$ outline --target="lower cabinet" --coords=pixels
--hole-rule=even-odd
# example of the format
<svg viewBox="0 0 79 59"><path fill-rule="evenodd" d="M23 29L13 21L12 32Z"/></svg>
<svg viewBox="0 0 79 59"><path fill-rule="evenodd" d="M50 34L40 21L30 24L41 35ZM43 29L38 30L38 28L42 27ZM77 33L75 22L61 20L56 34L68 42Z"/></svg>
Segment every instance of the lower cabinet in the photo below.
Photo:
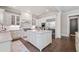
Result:
<svg viewBox="0 0 79 59"><path fill-rule="evenodd" d="M20 35L20 31L18 30L9 31L11 32L12 39L17 39L21 37Z"/></svg>
<svg viewBox="0 0 79 59"><path fill-rule="evenodd" d="M5 31L1 32L0 33L0 52L10 52L11 51L12 39L10 33L11 32Z"/></svg>
<svg viewBox="0 0 79 59"><path fill-rule="evenodd" d="M10 31L11 33L12 39L16 39L25 37L26 36L27 36L25 31L21 30L14 30Z"/></svg>
<svg viewBox="0 0 79 59"><path fill-rule="evenodd" d="M0 52L10 52L11 50L11 43L12 45L11 41L7 41L3 42L0 42Z"/></svg>

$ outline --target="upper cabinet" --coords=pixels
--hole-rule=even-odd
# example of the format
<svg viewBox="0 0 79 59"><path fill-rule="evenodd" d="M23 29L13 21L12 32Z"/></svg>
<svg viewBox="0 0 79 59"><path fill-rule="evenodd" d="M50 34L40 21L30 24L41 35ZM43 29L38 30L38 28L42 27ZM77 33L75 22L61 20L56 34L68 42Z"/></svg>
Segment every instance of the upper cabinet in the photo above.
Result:
<svg viewBox="0 0 79 59"><path fill-rule="evenodd" d="M4 9L0 9L0 24L3 24L4 14Z"/></svg>
<svg viewBox="0 0 79 59"><path fill-rule="evenodd" d="M4 20L4 24L7 25L20 25L20 15L15 13L7 12L5 12Z"/></svg>
<svg viewBox="0 0 79 59"><path fill-rule="evenodd" d="M0 8L0 24L6 25L10 26L8 25L20 25L20 13L18 13L10 9L8 10Z"/></svg>

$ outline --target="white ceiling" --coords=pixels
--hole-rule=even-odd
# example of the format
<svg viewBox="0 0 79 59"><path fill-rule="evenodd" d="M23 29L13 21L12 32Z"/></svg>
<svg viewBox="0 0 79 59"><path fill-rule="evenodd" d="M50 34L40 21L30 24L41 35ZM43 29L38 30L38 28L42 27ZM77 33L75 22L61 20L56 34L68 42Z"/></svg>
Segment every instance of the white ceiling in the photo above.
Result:
<svg viewBox="0 0 79 59"><path fill-rule="evenodd" d="M52 11L57 12L58 10L53 6L15 6L17 7L12 7L19 10L23 12L27 12L31 13L35 15L38 15L50 12L54 12Z"/></svg>
<svg viewBox="0 0 79 59"><path fill-rule="evenodd" d="M40 18L43 16L53 12L58 12L58 10L53 6L13 6L12 8L18 9L19 10L23 12L26 12L32 14L32 17L35 18L39 19Z"/></svg>
<svg viewBox="0 0 79 59"><path fill-rule="evenodd" d="M77 9L79 9L79 6L60 6L56 7L59 8L62 12L66 12L71 11Z"/></svg>
<svg viewBox="0 0 79 59"><path fill-rule="evenodd" d="M64 12L73 11L71 10L79 9L79 6L8 6L10 7L21 11L22 12L26 12L31 13L34 18L37 18L35 17L39 18L43 15L45 15L49 13L61 11Z"/></svg>
<svg viewBox="0 0 79 59"><path fill-rule="evenodd" d="M65 12L71 11L77 9L79 9L79 6L12 6L14 7L10 6L11 7L19 10L25 12L31 12L32 14L36 14L34 13L38 14L43 13L48 11L49 12L56 12L60 10L60 11Z"/></svg>

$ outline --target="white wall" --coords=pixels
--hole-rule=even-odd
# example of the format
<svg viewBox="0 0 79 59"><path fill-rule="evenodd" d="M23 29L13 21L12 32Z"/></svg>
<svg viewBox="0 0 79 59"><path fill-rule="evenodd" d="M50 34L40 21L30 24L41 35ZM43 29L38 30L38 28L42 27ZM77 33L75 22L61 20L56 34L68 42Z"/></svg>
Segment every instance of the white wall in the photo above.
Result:
<svg viewBox="0 0 79 59"><path fill-rule="evenodd" d="M79 10L74 10L69 12L63 13L62 17L62 21L61 25L62 23L61 27L62 25L61 32L62 36L69 36L70 30L69 32L70 28L69 25L70 27L69 20L69 16L78 15L79 15ZM78 29L79 31L79 27L78 25Z"/></svg>

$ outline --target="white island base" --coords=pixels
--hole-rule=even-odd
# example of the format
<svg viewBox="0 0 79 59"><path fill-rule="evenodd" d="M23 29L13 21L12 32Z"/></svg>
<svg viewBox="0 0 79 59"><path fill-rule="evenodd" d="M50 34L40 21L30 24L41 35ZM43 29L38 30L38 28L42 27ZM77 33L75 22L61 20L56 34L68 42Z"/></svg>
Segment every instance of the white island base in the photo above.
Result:
<svg viewBox="0 0 79 59"><path fill-rule="evenodd" d="M27 33L27 37L28 39L26 40L36 47L37 47L41 52L43 48L44 48L51 43L52 43L52 31L46 30L39 30L41 31L33 30L28 30Z"/></svg>

